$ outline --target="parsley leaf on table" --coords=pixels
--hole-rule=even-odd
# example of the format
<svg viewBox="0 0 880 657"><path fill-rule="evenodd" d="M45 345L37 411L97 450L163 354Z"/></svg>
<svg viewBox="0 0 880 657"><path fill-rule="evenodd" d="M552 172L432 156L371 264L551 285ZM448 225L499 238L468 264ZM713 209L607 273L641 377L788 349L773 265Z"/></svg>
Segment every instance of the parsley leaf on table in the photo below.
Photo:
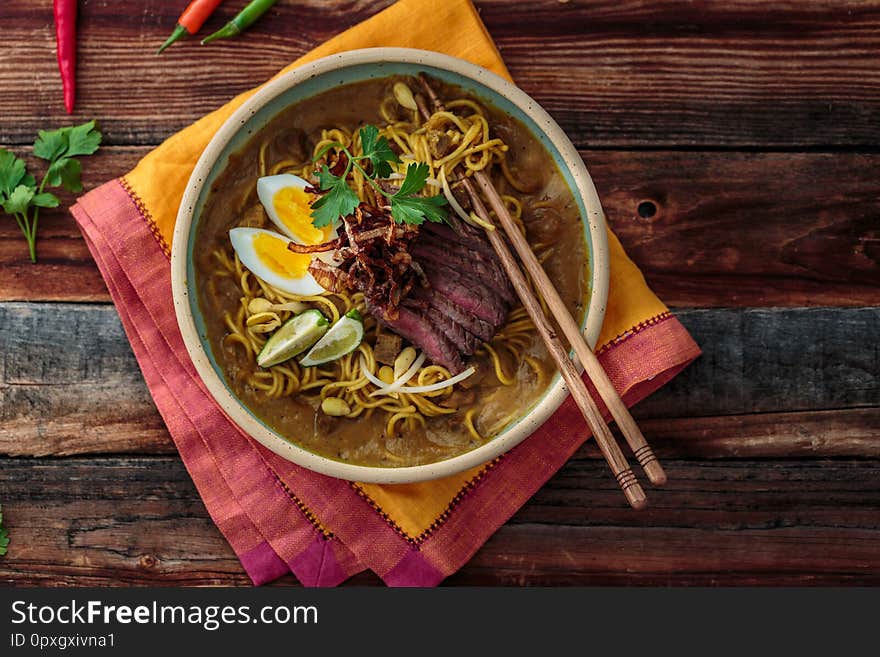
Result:
<svg viewBox="0 0 880 657"><path fill-rule="evenodd" d="M26 185L17 185L2 203L3 210L9 214L22 214L26 212L32 199L36 195L35 187Z"/></svg>
<svg viewBox="0 0 880 657"><path fill-rule="evenodd" d="M52 187L62 186L69 191L74 192L82 191L82 186L80 178L81 174L81 165L79 160L67 157L63 157L51 163L46 175L46 184Z"/></svg>
<svg viewBox="0 0 880 657"><path fill-rule="evenodd" d="M26 167L24 161L18 158L12 153L6 149L0 148L0 198L7 198L20 183L26 186L34 186L35 182L32 176L26 175Z"/></svg>
<svg viewBox="0 0 880 657"><path fill-rule="evenodd" d="M2 505L0 505L0 556L5 555L10 541L7 530L2 527L3 516L2 515Z"/></svg>
<svg viewBox="0 0 880 657"><path fill-rule="evenodd" d="M62 128L52 131L39 131L39 135L34 145L34 155L46 160L55 161L63 156L70 157L93 154L98 148L101 142L102 135L95 127L95 120L77 126Z"/></svg>
<svg viewBox="0 0 880 657"><path fill-rule="evenodd" d="M68 157L85 155L90 155L96 152L100 145L102 138L101 133L95 129L95 120L86 123L68 128L68 148L66 154Z"/></svg>
<svg viewBox="0 0 880 657"><path fill-rule="evenodd" d="M81 162L74 157L93 154L101 144L102 134L96 129L94 120L77 126L67 127L51 131L40 131L33 148L33 155L50 163L38 187L34 177L27 173L24 161L5 149L0 148L0 205L5 213L13 216L25 236L32 262L36 261L35 242L40 208L58 207L60 201L53 193L43 191L45 187L64 187L67 191L76 192L82 191L81 176Z"/></svg>

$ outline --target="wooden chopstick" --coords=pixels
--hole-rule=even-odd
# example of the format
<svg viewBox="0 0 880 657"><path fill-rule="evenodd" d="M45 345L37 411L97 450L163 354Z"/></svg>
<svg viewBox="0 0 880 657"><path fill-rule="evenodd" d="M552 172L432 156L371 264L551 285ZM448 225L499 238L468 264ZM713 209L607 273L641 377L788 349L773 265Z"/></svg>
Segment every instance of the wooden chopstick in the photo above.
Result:
<svg viewBox="0 0 880 657"><path fill-rule="evenodd" d="M545 316L542 307L503 238L497 230L485 230L486 234L516 292L546 345L570 392L592 432L603 455L630 505L636 509L643 508L647 502L646 496L584 383L569 357L568 351L559 340L554 329ZM470 196L475 210L482 220L491 224L491 218L478 194L468 180L462 176L461 181Z"/></svg>
<svg viewBox="0 0 880 657"><path fill-rule="evenodd" d="M504 229L507 236L564 334L622 432L640 465L653 485L663 485L667 480L666 474L619 394L584 337L579 327L565 305L525 238L516 225L501 197L486 174L480 170L473 176Z"/></svg>
<svg viewBox="0 0 880 657"><path fill-rule="evenodd" d="M647 501L642 489L588 391L544 314L542 308L503 239L495 230L487 230L486 233L520 299L538 330L594 436L601 451L631 506L638 509L644 507ZM586 362L581 362L601 394L600 386L609 388L625 412L621 417L630 418L626 426L636 428L634 433L630 428L630 435L642 435L592 351L586 343L579 329L529 246L516 227L494 187L485 175L479 172L491 192L486 197L500 202L501 212L496 209L496 214L509 220L516 234L536 265L549 290L561 309L563 317L567 317L575 328L576 339L568 338L575 345L583 343L582 350L589 354ZM482 221L494 225L481 199L466 176L462 176L461 181ZM666 477L642 436L643 447L636 454L641 464L640 453L646 464L656 463L652 470L660 483L664 482ZM423 74L418 78L436 110L442 110L444 106ZM417 95L418 108L426 120L430 118L431 113ZM600 374L597 382L592 376L588 364L592 360ZM614 402L605 401L610 410ZM548 306L553 310L551 303L545 296ZM574 352L581 358L576 347Z"/></svg>

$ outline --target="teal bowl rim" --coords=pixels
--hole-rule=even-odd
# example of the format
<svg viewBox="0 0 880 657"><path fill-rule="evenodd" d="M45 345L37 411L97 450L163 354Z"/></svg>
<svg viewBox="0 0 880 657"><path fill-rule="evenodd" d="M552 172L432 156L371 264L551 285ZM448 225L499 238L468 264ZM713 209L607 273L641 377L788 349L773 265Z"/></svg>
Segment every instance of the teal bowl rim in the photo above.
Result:
<svg viewBox="0 0 880 657"><path fill-rule="evenodd" d="M452 475L487 462L514 447L534 432L564 401L568 392L558 373L542 397L497 436L481 446L457 456L425 465L390 467L353 465L317 454L286 439L260 419L231 391L206 339L204 327L195 293L192 251L197 221L193 221L207 196L211 183L224 167L229 155L243 146L260 127L293 103L326 90L332 85L422 70L472 91L500 109L509 112L525 124L549 151L577 201L585 227L584 235L590 258L590 297L582 328L588 343L594 347L604 319L608 290L609 266L606 224L599 197L580 155L559 126L539 104L513 84L482 67L460 59L430 51L402 48L369 48L328 56L279 75L248 98L222 125L202 153L190 177L179 210L173 236L171 266L174 307L184 343L198 373L213 398L231 421L247 434L278 455L312 471L339 478L368 483L411 483ZM276 108L273 103L292 94L299 97ZM370 71L351 80L353 72Z"/></svg>

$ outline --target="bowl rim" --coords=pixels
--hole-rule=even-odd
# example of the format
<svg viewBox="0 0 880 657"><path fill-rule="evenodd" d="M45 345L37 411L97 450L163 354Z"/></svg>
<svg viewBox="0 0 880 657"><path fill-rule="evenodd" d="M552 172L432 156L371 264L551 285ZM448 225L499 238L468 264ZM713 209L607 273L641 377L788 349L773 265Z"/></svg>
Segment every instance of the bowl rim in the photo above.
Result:
<svg viewBox="0 0 880 657"><path fill-rule="evenodd" d="M420 482L455 474L491 461L527 438L557 410L568 394L564 383L558 376L535 405L509 428L477 448L444 460L420 465L393 467L354 465L316 454L284 438L255 419L243 402L233 395L213 367L197 330L190 300L187 268L189 238L198 200L209 173L226 146L251 117L278 96L302 82L337 69L368 64L396 63L420 65L441 69L471 80L508 100L534 121L557 150L575 183L574 195L579 195L586 211L592 247L590 303L587 310L584 334L589 344L594 347L604 319L609 285L609 259L605 217L593 182L582 159L571 141L551 116L533 99L513 83L476 64L437 52L406 48L379 47L347 51L318 59L280 74L261 87L227 118L203 151L188 181L178 212L172 240L171 269L173 304L185 346L199 376L222 412L244 433L283 458L314 472L350 481L387 484Z"/></svg>

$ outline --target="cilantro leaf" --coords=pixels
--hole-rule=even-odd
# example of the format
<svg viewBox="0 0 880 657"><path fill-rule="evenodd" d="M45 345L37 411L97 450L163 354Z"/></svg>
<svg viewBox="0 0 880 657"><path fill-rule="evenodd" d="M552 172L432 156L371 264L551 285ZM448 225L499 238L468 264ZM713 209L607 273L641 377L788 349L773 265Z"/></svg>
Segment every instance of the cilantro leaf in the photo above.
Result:
<svg viewBox="0 0 880 657"><path fill-rule="evenodd" d="M429 173L429 166L425 163L419 163L417 164L409 164L407 168L405 177L395 197L404 197L414 195L423 189Z"/></svg>
<svg viewBox="0 0 880 657"><path fill-rule="evenodd" d="M351 190L344 177L334 176L325 164L318 174L319 183L322 190L327 190L328 192L312 203L312 223L314 227L320 228L331 224L341 216L350 215L360 203L357 194Z"/></svg>
<svg viewBox="0 0 880 657"><path fill-rule="evenodd" d="M422 197L417 195L424 187L429 173L429 166L425 163L409 165L404 179L398 191L391 198L391 205L392 217L397 223L420 224L426 219L432 222L440 223L446 220L447 213L440 209L448 203L443 196Z"/></svg>
<svg viewBox="0 0 880 657"><path fill-rule="evenodd" d="M322 190L331 190L341 179L341 178L332 173L327 165L323 165L321 169L317 174L319 186Z"/></svg>
<svg viewBox="0 0 880 657"><path fill-rule="evenodd" d="M46 184L52 187L63 185L66 190L73 192L78 192L82 190L81 177L81 164L78 159L64 157L51 164L46 174Z"/></svg>
<svg viewBox="0 0 880 657"><path fill-rule="evenodd" d="M0 147L0 207L6 213L14 216L26 240L32 262L36 262L36 234L40 209L57 207L61 202L54 194L42 191L47 187L63 186L68 191L79 192L83 189L81 181L81 164L74 156L91 155L99 148L102 138L94 120L82 124L49 131L40 130L33 146L34 155L48 162L48 167L38 187L34 176L27 173L25 163L7 150Z"/></svg>
<svg viewBox="0 0 880 657"><path fill-rule="evenodd" d="M28 186L34 186L34 179L26 174L26 167L24 161L18 158L11 152L0 147L0 199L8 197L19 184L24 184Z"/></svg>
<svg viewBox="0 0 880 657"><path fill-rule="evenodd" d="M58 207L61 201L53 194L48 192L44 192L34 195L30 202L30 205L35 207L50 208Z"/></svg>
<svg viewBox="0 0 880 657"><path fill-rule="evenodd" d="M393 197L391 207L392 216L397 223L404 223L420 225L426 219L432 222L441 223L445 221L448 213L440 208L446 205L446 199L442 196L423 197L415 196L407 197Z"/></svg>
<svg viewBox="0 0 880 657"><path fill-rule="evenodd" d="M2 511L2 505L0 505L0 556L5 555L10 541L8 537L8 531L2 527L3 518Z"/></svg>
<svg viewBox="0 0 880 657"><path fill-rule="evenodd" d="M95 121L93 120L80 125L68 128L68 140L69 144L66 154L69 157L73 156L90 155L96 152L102 140L102 134L95 129Z"/></svg>
<svg viewBox="0 0 880 657"><path fill-rule="evenodd" d="M35 194L35 188L24 185L18 185L2 204L4 211L9 214L24 214L27 210Z"/></svg>
<svg viewBox="0 0 880 657"><path fill-rule="evenodd" d="M63 157L70 157L93 154L98 148L102 139L102 134L95 129L95 120L77 126L67 127L51 131L39 131L39 135L34 144L34 154L38 157L53 162Z"/></svg>
<svg viewBox="0 0 880 657"><path fill-rule="evenodd" d="M390 163L400 163L399 159L392 149L386 137L379 137L379 129L372 125L366 125L360 129L359 133L363 151L363 157L369 159L372 165L372 169L375 177L386 178L391 174L392 170Z"/></svg>
<svg viewBox="0 0 880 657"><path fill-rule="evenodd" d="M33 152L35 156L46 160L53 161L64 154L68 150L69 142L68 137L69 129L65 128L61 128L56 130L50 131L40 130L33 147Z"/></svg>

